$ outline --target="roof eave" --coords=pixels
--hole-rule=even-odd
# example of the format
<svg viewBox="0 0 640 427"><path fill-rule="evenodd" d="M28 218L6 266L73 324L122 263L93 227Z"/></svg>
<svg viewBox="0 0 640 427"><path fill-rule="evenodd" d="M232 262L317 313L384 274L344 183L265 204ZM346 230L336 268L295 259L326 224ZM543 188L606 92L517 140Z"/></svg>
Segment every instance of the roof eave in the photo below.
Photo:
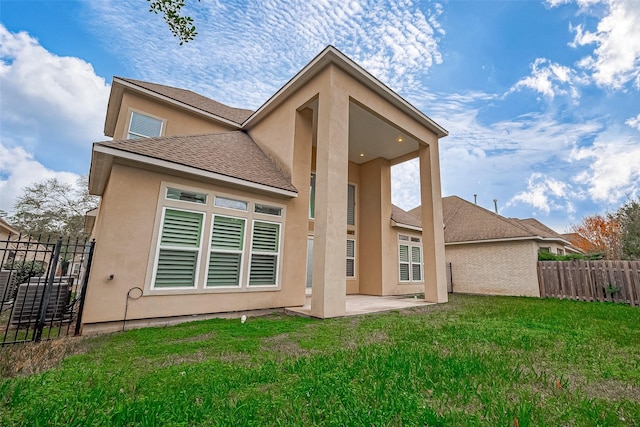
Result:
<svg viewBox="0 0 640 427"><path fill-rule="evenodd" d="M241 124L182 102L137 85L115 76L114 75L112 86L112 96L114 87L117 87L119 92L116 95L118 98L116 115L109 120L109 108L108 111L108 121L105 125L105 134L112 137L115 130L115 125L121 104L124 91L126 89L157 99L177 107L213 120L225 125L230 126L236 129L240 129ZM111 134L106 134L108 123ZM111 107L111 95L109 102Z"/></svg>
<svg viewBox="0 0 640 427"><path fill-rule="evenodd" d="M223 183L246 188L255 191L272 194L280 197L295 198L299 195L296 191L271 186L241 179L180 164L168 161L109 147L96 143L93 148L93 152L96 159L101 160L103 156L108 159L110 168L114 158L119 158L159 168L176 172L183 173ZM92 179L94 162L92 156L92 170L90 174L90 181L89 185L91 194L101 195L104 190L108 175L105 178L104 167L96 172L97 179L94 185L96 190L100 193L92 193Z"/></svg>
<svg viewBox="0 0 640 427"><path fill-rule="evenodd" d="M439 125L356 63L333 46L329 45L271 97L242 124L243 129L250 127L267 115L285 100L288 96L302 86L330 64L334 64L382 97L424 125L440 138L448 136L448 131Z"/></svg>

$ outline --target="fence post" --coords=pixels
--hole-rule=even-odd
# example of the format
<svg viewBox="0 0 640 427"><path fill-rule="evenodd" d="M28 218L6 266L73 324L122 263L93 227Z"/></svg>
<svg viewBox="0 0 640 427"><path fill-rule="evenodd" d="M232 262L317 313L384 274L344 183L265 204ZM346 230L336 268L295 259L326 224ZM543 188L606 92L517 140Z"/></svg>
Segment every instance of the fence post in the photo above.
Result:
<svg viewBox="0 0 640 427"><path fill-rule="evenodd" d="M80 300L76 322L74 336L79 336L81 327L82 317L84 307L88 281L92 263L93 254L95 246L95 239L93 239L90 244L90 246L87 261L87 267L83 278L83 282L81 286L81 291Z"/></svg>
<svg viewBox="0 0 640 427"><path fill-rule="evenodd" d="M41 341L43 329L45 324L47 311L55 277L62 244L62 239L60 236L55 245L49 276L45 282L45 286L41 302L39 315L36 324L34 334L34 341L37 342Z"/></svg>

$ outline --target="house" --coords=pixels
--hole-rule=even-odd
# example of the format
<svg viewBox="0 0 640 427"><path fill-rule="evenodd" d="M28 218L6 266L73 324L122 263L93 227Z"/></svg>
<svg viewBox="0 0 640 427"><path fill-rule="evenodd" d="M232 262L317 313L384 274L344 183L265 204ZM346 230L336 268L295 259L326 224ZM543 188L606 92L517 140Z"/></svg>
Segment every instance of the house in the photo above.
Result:
<svg viewBox="0 0 640 427"><path fill-rule="evenodd" d="M114 140L93 144L88 191L102 198L91 230L96 242L83 315L84 331L112 328L124 319L145 322L235 311L301 306L305 303L307 282L311 288L311 316L327 318L345 315L346 294L395 295L424 292L426 301L447 302L438 143L447 131L330 45L255 111L230 107L187 90L118 77L114 77L105 120L105 134ZM420 227L392 220L390 166L418 157L422 207Z"/></svg>
<svg viewBox="0 0 640 427"><path fill-rule="evenodd" d="M483 294L539 296L537 269L538 252L545 251L557 254L577 253L581 252L562 236L533 218L525 219L507 218L456 196L450 196L442 199L444 224L445 256L447 263L451 263L453 287L454 292ZM420 217L420 209L409 211L418 221Z"/></svg>

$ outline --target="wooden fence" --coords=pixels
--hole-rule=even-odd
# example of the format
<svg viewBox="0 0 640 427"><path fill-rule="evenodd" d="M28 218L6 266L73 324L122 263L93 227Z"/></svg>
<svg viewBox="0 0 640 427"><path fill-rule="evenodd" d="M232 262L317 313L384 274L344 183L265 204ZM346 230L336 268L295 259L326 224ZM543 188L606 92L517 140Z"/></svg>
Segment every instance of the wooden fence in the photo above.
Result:
<svg viewBox="0 0 640 427"><path fill-rule="evenodd" d="M603 301L625 303L635 306L640 306L640 261L612 261L606 260L592 261L575 260L571 261L538 261L538 278L541 297L567 298L588 301Z"/></svg>

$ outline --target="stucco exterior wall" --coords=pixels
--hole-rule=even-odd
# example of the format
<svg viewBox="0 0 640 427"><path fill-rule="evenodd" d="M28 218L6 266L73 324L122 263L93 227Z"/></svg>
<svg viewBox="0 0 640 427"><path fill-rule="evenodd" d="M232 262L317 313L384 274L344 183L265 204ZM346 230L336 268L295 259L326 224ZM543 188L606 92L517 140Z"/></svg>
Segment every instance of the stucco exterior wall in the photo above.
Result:
<svg viewBox="0 0 640 427"><path fill-rule="evenodd" d="M509 242L479 243L456 245L447 245L445 251L446 261L452 263L453 292L498 295L525 296L540 296L537 275L537 244L532 241L511 241Z"/></svg>
<svg viewBox="0 0 640 427"><path fill-rule="evenodd" d="M155 248L153 243L160 188L162 181L191 188L233 195L244 200L254 200L285 206L286 221L283 227L280 276L280 290L253 289L245 291L238 290L165 295L150 295L147 291L141 298L129 300L127 319L156 318L303 305L305 297L305 268L304 257L299 257L306 249L307 205L301 210L295 199L286 199L255 194L214 184L137 168L122 164L114 164L110 180L104 193L99 220L96 224L98 236L85 304L83 323L88 324L123 320L128 291L136 286L144 290L149 282L148 267L155 258ZM109 280L111 273L114 278Z"/></svg>
<svg viewBox="0 0 640 427"><path fill-rule="evenodd" d="M170 105L134 93L124 92L114 134L114 140L127 139L130 119L132 110L164 121L162 136L187 135L193 135L212 132L221 132L235 130L234 128L197 115Z"/></svg>

